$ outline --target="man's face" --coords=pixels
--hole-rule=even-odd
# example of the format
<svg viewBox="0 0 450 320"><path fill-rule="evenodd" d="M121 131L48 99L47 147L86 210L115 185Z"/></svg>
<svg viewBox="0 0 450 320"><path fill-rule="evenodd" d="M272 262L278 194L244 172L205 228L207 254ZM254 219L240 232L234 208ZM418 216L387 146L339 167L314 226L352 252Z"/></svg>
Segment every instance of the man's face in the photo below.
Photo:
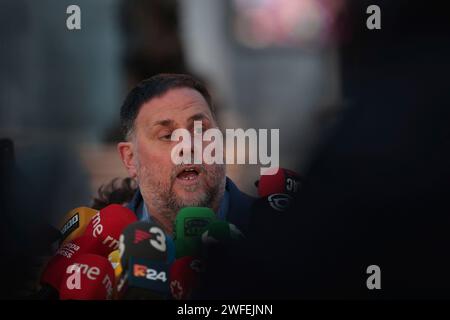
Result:
<svg viewBox="0 0 450 320"><path fill-rule="evenodd" d="M208 165L204 164L198 165L175 165L171 159L171 151L179 141L171 141L171 135L174 130L180 128L187 129L193 138L194 121L202 121L203 131L217 126L207 103L201 94L195 90L188 88L176 88L168 91L160 97L153 98L142 106L135 121L135 128L132 140L134 155L133 155L138 183L144 198L151 212L155 210L163 213L166 217L173 221L178 210L186 206L201 206L212 207L217 206L223 196L225 181L225 166L218 164ZM210 142L203 142L203 149ZM193 148L191 152L193 158Z"/></svg>

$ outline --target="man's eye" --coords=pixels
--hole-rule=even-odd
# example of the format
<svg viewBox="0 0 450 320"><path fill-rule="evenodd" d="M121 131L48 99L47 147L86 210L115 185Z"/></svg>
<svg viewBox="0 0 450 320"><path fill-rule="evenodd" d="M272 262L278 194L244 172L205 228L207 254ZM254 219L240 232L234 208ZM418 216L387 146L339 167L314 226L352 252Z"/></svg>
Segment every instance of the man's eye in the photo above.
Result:
<svg viewBox="0 0 450 320"><path fill-rule="evenodd" d="M166 141L170 141L171 139L171 134L165 134L167 135L162 135L158 138L161 140Z"/></svg>

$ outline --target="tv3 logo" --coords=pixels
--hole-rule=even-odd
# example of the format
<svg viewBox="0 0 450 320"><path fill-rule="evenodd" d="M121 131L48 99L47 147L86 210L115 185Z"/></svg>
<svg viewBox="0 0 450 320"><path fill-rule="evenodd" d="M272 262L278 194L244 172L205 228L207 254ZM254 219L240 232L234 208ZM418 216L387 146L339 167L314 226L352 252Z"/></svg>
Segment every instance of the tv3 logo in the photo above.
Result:
<svg viewBox="0 0 450 320"><path fill-rule="evenodd" d="M143 265L135 264L133 270L134 276L137 277L144 277L149 280L155 281L159 280L165 283L167 281L166 272L164 271L158 272L157 270L146 267L148 266Z"/></svg>
<svg viewBox="0 0 450 320"><path fill-rule="evenodd" d="M167 249L166 242L166 237L163 231L158 227L154 226L149 229L149 234L141 230L138 236L143 239L148 237L150 244L156 249L164 253ZM119 238L119 247L118 245L119 255L120 259L122 259L126 249L125 241L125 237L122 233Z"/></svg>
<svg viewBox="0 0 450 320"><path fill-rule="evenodd" d="M149 240L150 244L156 249L162 252L166 252L166 238L164 233L163 230L156 226L152 226L148 231L137 229L135 230L134 239L133 243L136 244L143 242L141 241Z"/></svg>

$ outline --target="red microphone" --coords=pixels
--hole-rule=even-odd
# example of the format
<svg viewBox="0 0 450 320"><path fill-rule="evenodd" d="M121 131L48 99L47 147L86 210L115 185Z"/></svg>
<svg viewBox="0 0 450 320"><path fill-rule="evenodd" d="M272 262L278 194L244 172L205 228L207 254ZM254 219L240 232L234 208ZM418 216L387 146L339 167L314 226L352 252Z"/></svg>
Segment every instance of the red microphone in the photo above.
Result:
<svg viewBox="0 0 450 320"><path fill-rule="evenodd" d="M82 253L89 253L99 255L106 258L112 251L118 249L119 244L118 239L123 229L129 224L137 220L135 214L130 210L120 205L113 204L104 208L94 215L87 226L84 235L72 241L65 243L60 247L55 255L48 263L41 276L41 284L44 286L49 286L56 290L60 287L62 277L64 274L68 265L70 265L75 257Z"/></svg>
<svg viewBox="0 0 450 320"><path fill-rule="evenodd" d="M117 204L111 204L101 210L95 215L92 218L85 231L84 236L90 238L97 243L98 249L94 252L102 256L106 257L113 251L119 249L119 237L125 227L134 222L137 221L136 215L129 209Z"/></svg>
<svg viewBox="0 0 450 320"><path fill-rule="evenodd" d="M107 258L93 254L79 254L66 269L63 275L59 292L60 298L62 300L111 300L114 286L114 271L111 264Z"/></svg>
<svg viewBox="0 0 450 320"><path fill-rule="evenodd" d="M260 180L255 183L258 188L258 195L261 197L265 197L274 194L287 194L292 196L297 193L300 187L301 182L301 178L298 174L293 171L283 168L279 168L275 175L261 175Z"/></svg>
<svg viewBox="0 0 450 320"><path fill-rule="evenodd" d="M172 265L169 272L169 278L170 280L169 285L171 293L173 298L177 300L185 299L189 299L194 291L199 285L201 272L205 271L204 270L204 266L200 260L191 256L184 256L184 257L177 259Z"/></svg>
<svg viewBox="0 0 450 320"><path fill-rule="evenodd" d="M299 191L302 180L299 174L287 169L279 168L275 175L262 175L257 183L259 198L252 204L248 230L246 230L246 235L253 239L265 239L264 235L270 234L274 230L283 226L286 221L287 217L285 213L289 212L296 195Z"/></svg>
<svg viewBox="0 0 450 320"><path fill-rule="evenodd" d="M92 242L90 238L84 237L80 237L76 239L65 243L57 250L55 255L51 258L43 271L41 275L40 281L41 285L45 286L49 286L56 290L59 289L62 277L66 269L74 260L78 255L85 253L91 252L95 252L97 246L95 242Z"/></svg>

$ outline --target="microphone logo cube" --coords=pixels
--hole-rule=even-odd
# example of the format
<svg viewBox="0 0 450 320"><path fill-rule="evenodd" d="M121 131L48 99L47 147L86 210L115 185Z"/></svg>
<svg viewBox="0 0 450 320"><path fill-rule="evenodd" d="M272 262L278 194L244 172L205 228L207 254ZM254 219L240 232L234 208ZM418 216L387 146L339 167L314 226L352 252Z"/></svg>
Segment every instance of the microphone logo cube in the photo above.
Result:
<svg viewBox="0 0 450 320"><path fill-rule="evenodd" d="M77 212L74 216L65 223L61 230L62 235L62 239L65 239L71 232L79 227L79 213Z"/></svg>
<svg viewBox="0 0 450 320"><path fill-rule="evenodd" d="M168 264L161 261L130 257L129 268L130 272L130 276L128 280L128 286L143 288L151 291L164 293L164 294L168 293L169 289L168 280Z"/></svg>
<svg viewBox="0 0 450 320"><path fill-rule="evenodd" d="M211 221L211 219L207 219L203 218L199 219L200 218L187 218L185 221L185 226L184 228L186 237L194 237L199 236L204 232Z"/></svg>

